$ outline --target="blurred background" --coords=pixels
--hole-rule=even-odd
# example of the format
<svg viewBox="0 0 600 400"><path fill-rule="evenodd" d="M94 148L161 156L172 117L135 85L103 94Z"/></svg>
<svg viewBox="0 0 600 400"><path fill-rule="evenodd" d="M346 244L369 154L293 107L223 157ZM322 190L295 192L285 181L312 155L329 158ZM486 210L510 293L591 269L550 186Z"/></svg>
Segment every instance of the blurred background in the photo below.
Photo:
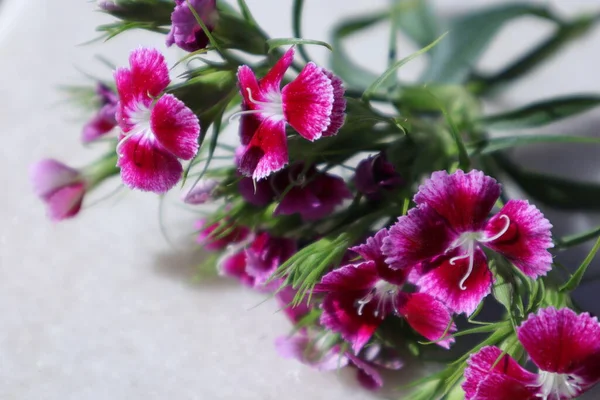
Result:
<svg viewBox="0 0 600 400"><path fill-rule="evenodd" d="M44 1L0 0L0 127L2 134L0 217L0 399L263 399L367 399L372 397L347 376L354 372L320 373L291 360L281 359L274 350L273 340L291 328L274 303L234 283L217 279L194 281L195 268L204 257L192 240L194 215L177 207L178 193L168 197L163 205L165 228L175 245L169 245L159 226L159 201L155 195L122 191L104 201L92 203L75 219L55 225L46 220L44 207L33 194L28 180L28 166L42 157L54 157L79 167L100 154L101 146L82 150L79 138L82 124L88 117L64 102L65 96L57 88L63 84L90 83L82 72L109 79L113 72L95 56L102 55L116 65L125 65L129 51L139 45L159 47L173 63L183 54L174 48L165 51L163 36L146 32L129 32L110 41L81 45L97 37L95 26L112 20L96 10L96 3L77 0ZM545 97L576 93L600 93L600 80L597 75L600 50L600 29L596 29L530 75L512 85L487 107L490 111L517 107ZM532 169L594 182L600 182L599 148L579 145L549 145L524 147L514 152L515 160ZM486 52L479 67L491 71L513 59L550 32L551 28L538 20L523 18L507 25ZM306 0L303 31L306 37L327 41L332 24L345 16L358 15L388 5L387 0ZM380 72L385 69L388 31L381 25L352 40L350 50L358 64ZM291 37L291 3L280 0L246 0L261 26L273 37ZM600 224L599 215L565 213L543 210L554 225L555 236L584 231ZM553 125L546 133L600 136L600 109ZM451 14L504 1L433 0L437 13ZM600 9L598 0L557 0L548 2L566 16ZM583 285L575 298L583 308L600 313L600 282ZM574 269L588 253L588 245L558 255L562 263ZM417 59L399 71L403 79L416 78L423 64ZM310 46L310 54L321 63L327 64L327 50ZM400 58L416 50L406 40L400 39ZM600 274L600 260L595 260L589 274ZM117 187L117 181L105 190L107 194ZM420 373L409 368L407 377Z"/></svg>

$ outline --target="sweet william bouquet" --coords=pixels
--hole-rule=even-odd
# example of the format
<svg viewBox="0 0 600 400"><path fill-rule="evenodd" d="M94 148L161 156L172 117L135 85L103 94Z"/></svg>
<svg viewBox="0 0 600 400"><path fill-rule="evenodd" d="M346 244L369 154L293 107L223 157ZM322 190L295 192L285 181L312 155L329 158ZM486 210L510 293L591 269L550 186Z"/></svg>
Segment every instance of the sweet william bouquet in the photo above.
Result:
<svg viewBox="0 0 600 400"><path fill-rule="evenodd" d="M82 168L72 168L56 160L46 159L32 166L31 177L36 194L46 203L50 220L59 221L76 216L87 196L101 183L119 181L127 188L160 194L183 188L183 202L198 209L197 240L213 257L199 261L231 279L277 299L294 329L274 343L280 353L320 370L356 368L358 380L369 390L383 387L381 369L400 369L410 358L437 360L444 368L410 385L406 399L575 399L600 381L600 323L571 300L571 293L589 277L585 272L600 245L600 238L580 266L561 267L553 258L557 252L598 238L600 229L559 238L538 207L597 212L600 202L600 186L525 170L509 157L511 148L545 142L597 143L598 139L570 136L521 134L522 129L547 125L600 105L599 96L579 95L543 100L520 109L487 116L480 102L526 74L591 29L600 14L564 19L547 6L528 3L506 4L442 20L424 0L393 0L389 8L333 25L331 44L305 38L301 30L303 0L292 1L294 38L271 38L257 23L244 0L233 3L211 0L102 0L96 5L116 20L97 29L108 39L136 28L165 35L165 48L133 48L128 64L114 69L113 79L99 80L93 88L71 87L80 98L93 99L94 115L83 128L81 140L107 146L106 155ZM525 15L548 21L556 27L551 36L492 76L479 73L473 66L503 24ZM387 24L390 28L388 69L375 74L356 65L343 46L347 39L376 24ZM428 59L426 69L417 83L398 80L397 71L416 56ZM175 77L162 54L171 47L182 49L184 73ZM396 59L396 37L403 34L422 49L404 59ZM312 62L306 49L322 45L333 51L327 67ZM227 125L235 125L239 133L234 146L221 133ZM511 196L499 182L517 186L531 200ZM504 311L484 320L479 313L499 305ZM503 129L508 135L493 135Z"/></svg>

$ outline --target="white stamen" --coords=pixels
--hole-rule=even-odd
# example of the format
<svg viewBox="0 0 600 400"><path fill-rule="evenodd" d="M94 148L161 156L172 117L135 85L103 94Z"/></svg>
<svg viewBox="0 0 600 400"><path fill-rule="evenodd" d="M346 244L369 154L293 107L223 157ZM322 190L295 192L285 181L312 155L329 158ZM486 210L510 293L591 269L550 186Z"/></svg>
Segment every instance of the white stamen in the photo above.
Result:
<svg viewBox="0 0 600 400"><path fill-rule="evenodd" d="M121 156L121 149L124 144L132 137L139 134L145 134L149 136L149 137L153 137L150 123L151 113L151 109L147 108L140 103L136 104L136 109L131 111L128 121L130 123L134 126L132 130L126 133L126 134L118 143L116 147L116 151L119 156Z"/></svg>
<svg viewBox="0 0 600 400"><path fill-rule="evenodd" d="M541 399L546 400L557 398L567 398L571 399L576 397L581 390L581 385L585 382L579 377L574 375L555 373L544 371L540 371L538 377L538 385L540 388L540 393L536 394L536 397L540 397Z"/></svg>
<svg viewBox="0 0 600 400"><path fill-rule="evenodd" d="M377 305L372 314L376 317L385 317L384 312L387 304L391 301L394 311L397 312L397 308L395 303L396 299L395 298L398 291L399 287L384 280L379 280L366 296L356 302L357 306L357 312L359 316L363 315L364 306L372 301L377 296Z"/></svg>
<svg viewBox="0 0 600 400"><path fill-rule="evenodd" d="M493 241L498 239L507 232L510 226L510 220L508 216L506 215L502 215L498 218L501 218L505 220L505 224L503 228L496 234L491 237L487 238L482 238L478 240L481 243L485 243Z"/></svg>
<svg viewBox="0 0 600 400"><path fill-rule="evenodd" d="M466 290L466 286L464 285L466 281L469 277L473 270L474 264L474 253L475 245L474 247L474 242L473 240L468 243L467 255L469 259L469 261L468 270L459 283L459 288L462 290Z"/></svg>

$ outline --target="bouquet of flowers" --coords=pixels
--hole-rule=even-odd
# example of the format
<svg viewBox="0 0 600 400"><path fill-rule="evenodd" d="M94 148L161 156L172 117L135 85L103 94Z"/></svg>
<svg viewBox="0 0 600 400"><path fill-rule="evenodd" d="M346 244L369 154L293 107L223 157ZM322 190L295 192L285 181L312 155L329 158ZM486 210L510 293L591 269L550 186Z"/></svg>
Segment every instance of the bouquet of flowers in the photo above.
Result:
<svg viewBox="0 0 600 400"><path fill-rule="evenodd" d="M510 157L511 148L545 142L599 144L599 139L569 135L519 135L519 130L547 125L600 105L599 96L579 95L541 100L524 108L488 115L480 104L593 28L600 14L564 19L546 6L515 2L442 20L424 0L393 0L389 8L335 24L331 44L306 38L301 31L303 0L292 1L294 38L272 38L258 24L244 0L233 5L221 0L104 0L96 5L116 21L96 28L106 40L137 28L164 35L166 47L177 47L186 53L177 64L185 70L175 77L162 53L165 49L140 47L131 51L128 64L115 69L112 79L98 80L94 87L74 87L71 92L95 107L94 115L82 129L83 143L99 142L108 149L105 156L80 169L49 158L32 166L31 177L36 194L44 201L53 222L76 216L88 194L105 181L119 180L129 189L161 194L185 188L182 201L197 211L196 227L199 243L211 254L201 264L277 300L294 329L274 343L280 353L320 370L355 367L359 382L373 391L383 386L381 369L400 369L409 358L436 360L445 367L411 385L407 399L575 399L600 381L600 323L572 300L571 294L586 278L586 270L600 246L600 228L561 238L551 236L552 225L537 206L567 210L599 210L600 186L526 170ZM494 74L482 74L473 66L504 23L524 15L548 21L556 28L550 37ZM376 24L390 25L388 68L379 75L358 66L343 48L348 38ZM553 259L556 252L596 239L595 245L579 266L563 267ZM397 71L417 56L427 59L426 69L417 82L400 81ZM310 60L309 46L323 46L332 51L328 69ZM397 35L404 35L422 49L398 60ZM226 127L234 125L240 136L227 138ZM491 320L482 318L488 308L499 308Z"/></svg>

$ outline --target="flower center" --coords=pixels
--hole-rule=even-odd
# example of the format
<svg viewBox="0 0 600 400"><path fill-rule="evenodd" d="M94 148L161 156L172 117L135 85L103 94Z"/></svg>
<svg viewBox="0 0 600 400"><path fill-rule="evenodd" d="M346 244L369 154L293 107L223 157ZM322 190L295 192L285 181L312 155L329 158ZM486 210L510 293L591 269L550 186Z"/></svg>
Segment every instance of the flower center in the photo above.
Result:
<svg viewBox="0 0 600 400"><path fill-rule="evenodd" d="M366 296L365 296L356 302L358 315L362 316L364 307L373 300L377 299L377 306L373 312L373 316L382 318L386 317L388 305L391 304L394 311L397 312L396 299L396 295L399 289L399 286L390 283L384 280L379 280L369 292Z"/></svg>
<svg viewBox="0 0 600 400"><path fill-rule="evenodd" d="M538 379L538 382L540 386L540 393L536 394L536 397L539 397L544 400L548 400L551 398L567 398L571 399L576 397L580 392L583 381L580 377L573 375L548 372L544 371L540 371Z"/></svg>
<svg viewBox="0 0 600 400"><path fill-rule="evenodd" d="M275 91L266 92L267 101L260 101L255 99L250 88L246 88L249 102L260 107L258 109L238 111L230 116L230 120L237 118L244 115L262 114L268 118L275 117L283 118L284 116L282 99L281 94Z"/></svg>
<svg viewBox="0 0 600 400"><path fill-rule="evenodd" d="M128 121L133 127L119 142L116 148L117 154L120 154L120 150L125 142L135 135L141 134L145 135L148 140L154 137L150 124L151 116L151 108L146 107L141 103L137 103L136 108L130 111Z"/></svg>
<svg viewBox="0 0 600 400"><path fill-rule="evenodd" d="M509 217L505 215L501 215L499 218L504 220L505 225L497 234L487 238L483 232L466 232L460 235L458 239L453 242L446 252L448 252L459 247L465 251L463 254L451 258L449 261L451 265L455 265L458 260L467 259L469 260L468 268L466 273L460 281L459 286L461 290L466 290L465 283L473 271L474 263L474 255L476 248L476 243L487 243L498 239L508 231L510 225L510 221Z"/></svg>

